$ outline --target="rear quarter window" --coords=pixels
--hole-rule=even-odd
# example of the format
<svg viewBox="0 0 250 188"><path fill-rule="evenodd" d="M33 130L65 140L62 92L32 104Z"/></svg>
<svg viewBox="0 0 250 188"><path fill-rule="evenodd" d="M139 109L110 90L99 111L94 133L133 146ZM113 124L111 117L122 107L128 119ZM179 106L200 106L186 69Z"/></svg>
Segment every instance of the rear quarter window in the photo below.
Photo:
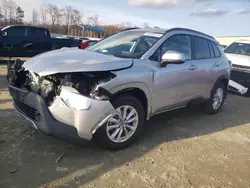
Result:
<svg viewBox="0 0 250 188"><path fill-rule="evenodd" d="M213 59L215 57L214 48L213 50L212 42L209 41L209 45L210 55Z"/></svg>
<svg viewBox="0 0 250 188"><path fill-rule="evenodd" d="M216 44L212 43L212 45L215 55L215 57L220 57L221 55L221 54Z"/></svg>

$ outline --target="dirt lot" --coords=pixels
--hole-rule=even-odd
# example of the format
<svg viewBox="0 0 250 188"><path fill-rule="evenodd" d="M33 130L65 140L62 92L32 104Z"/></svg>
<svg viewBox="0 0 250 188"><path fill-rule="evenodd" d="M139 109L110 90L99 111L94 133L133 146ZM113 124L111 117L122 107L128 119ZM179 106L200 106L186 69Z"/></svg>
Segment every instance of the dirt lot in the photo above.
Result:
<svg viewBox="0 0 250 188"><path fill-rule="evenodd" d="M122 151L112 152L102 150L91 144L87 143L82 146L71 145L52 137L42 134L31 127L29 123L16 113L12 106L7 90L7 84L5 80L5 67L1 65L0 70L0 166L0 188L15 187L21 188L34 187L102 187L148 187L152 188L179 187L235 187L239 188L250 187L250 116L249 111L250 99L234 95L229 95L222 112L214 116L206 115L194 109L185 109L160 115L147 122L145 134L132 146ZM58 157L66 152L58 163Z"/></svg>

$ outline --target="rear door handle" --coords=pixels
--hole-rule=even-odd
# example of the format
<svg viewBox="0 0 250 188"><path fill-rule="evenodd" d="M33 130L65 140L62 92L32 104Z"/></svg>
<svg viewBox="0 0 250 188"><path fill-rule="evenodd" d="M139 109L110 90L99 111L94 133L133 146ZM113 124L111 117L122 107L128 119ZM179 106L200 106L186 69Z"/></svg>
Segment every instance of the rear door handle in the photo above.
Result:
<svg viewBox="0 0 250 188"><path fill-rule="evenodd" d="M197 67L196 65L191 65L189 68L189 70L193 70L192 71L198 68Z"/></svg>

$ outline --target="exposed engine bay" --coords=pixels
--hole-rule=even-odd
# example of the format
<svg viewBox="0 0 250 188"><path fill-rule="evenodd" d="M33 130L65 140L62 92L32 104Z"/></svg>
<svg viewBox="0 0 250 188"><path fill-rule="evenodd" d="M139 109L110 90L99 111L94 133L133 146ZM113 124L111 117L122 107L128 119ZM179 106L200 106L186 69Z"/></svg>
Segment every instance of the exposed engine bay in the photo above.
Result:
<svg viewBox="0 0 250 188"><path fill-rule="evenodd" d="M86 72L62 73L51 75L41 77L37 74L24 69L21 62L17 60L13 63L9 63L8 67L8 71L7 78L10 84L19 88L26 89L30 91L34 92L40 95L46 101L48 106L50 106L54 100L56 96L60 95L62 85L63 86L68 86L73 88L77 90L81 94L85 96L99 100L106 100L110 97L110 93L100 86L117 76L110 71Z"/></svg>

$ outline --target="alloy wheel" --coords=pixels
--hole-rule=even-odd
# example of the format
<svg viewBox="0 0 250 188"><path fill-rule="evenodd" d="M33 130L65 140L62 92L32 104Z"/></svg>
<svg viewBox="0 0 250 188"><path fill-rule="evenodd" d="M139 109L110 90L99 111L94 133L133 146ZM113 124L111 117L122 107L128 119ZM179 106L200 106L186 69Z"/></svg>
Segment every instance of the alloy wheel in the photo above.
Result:
<svg viewBox="0 0 250 188"><path fill-rule="evenodd" d="M129 105L125 105L118 107L116 110L116 114L115 114L107 121L106 130L107 135L109 139L113 142L117 143L121 143L127 141L135 132L138 126L139 121L139 117L137 112L135 108Z"/></svg>
<svg viewBox="0 0 250 188"><path fill-rule="evenodd" d="M221 105L223 100L224 94L223 89L221 88L217 88L215 93L214 94L213 101L212 105L214 110L217 110Z"/></svg>

